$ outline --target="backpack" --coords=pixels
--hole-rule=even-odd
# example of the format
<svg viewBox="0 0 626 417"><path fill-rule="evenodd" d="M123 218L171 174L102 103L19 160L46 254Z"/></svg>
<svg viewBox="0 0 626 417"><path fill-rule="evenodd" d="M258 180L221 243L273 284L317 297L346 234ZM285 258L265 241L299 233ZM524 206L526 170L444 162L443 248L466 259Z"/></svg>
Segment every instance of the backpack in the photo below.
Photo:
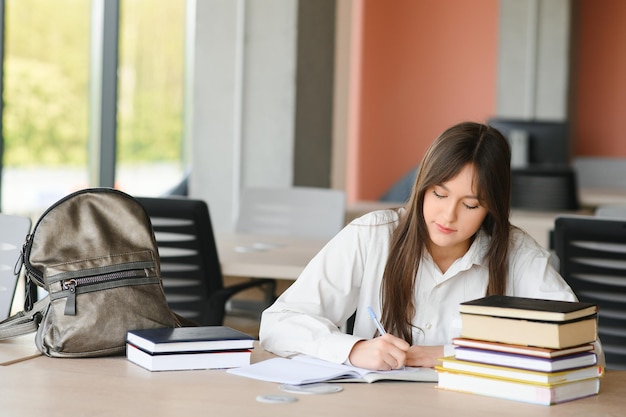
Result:
<svg viewBox="0 0 626 417"><path fill-rule="evenodd" d="M24 310L0 323L0 339L14 336L36 330L35 342L39 351L50 357L88 357L121 354L125 352L127 330L163 327L180 327L180 320L167 304L162 284L158 249L150 219L142 205L131 196L115 189L103 188L92 188L78 191L63 198L48 208L38 220L23 246L21 263L24 267L28 289L30 281L49 292L46 297L33 304L31 295L27 295Z"/></svg>

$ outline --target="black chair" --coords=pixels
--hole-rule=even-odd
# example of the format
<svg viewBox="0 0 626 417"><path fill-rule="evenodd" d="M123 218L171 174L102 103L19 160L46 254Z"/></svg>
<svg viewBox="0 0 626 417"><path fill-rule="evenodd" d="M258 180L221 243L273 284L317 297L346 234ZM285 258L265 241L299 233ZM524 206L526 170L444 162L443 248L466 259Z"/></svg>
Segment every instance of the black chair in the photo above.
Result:
<svg viewBox="0 0 626 417"><path fill-rule="evenodd" d="M580 301L595 303L599 306L598 323L598 333L604 349L608 369L626 369L626 220L597 218L593 216L559 216L555 219L554 240L556 255L559 259L560 273L575 292Z"/></svg>
<svg viewBox="0 0 626 417"><path fill-rule="evenodd" d="M20 274L15 272L16 265L20 259L21 251L31 227L31 219L25 216L12 215L0 213L0 316L0 322L10 316L11 308L13 303Z"/></svg>
<svg viewBox="0 0 626 417"><path fill-rule="evenodd" d="M563 166L541 167L532 167L521 169L511 169L511 207L520 209L544 211L574 211L579 209L577 177L575 172L570 166Z"/></svg>
<svg viewBox="0 0 626 417"><path fill-rule="evenodd" d="M379 199L379 201L397 203L406 203L410 197L419 169L419 165L413 168L392 185Z"/></svg>
<svg viewBox="0 0 626 417"><path fill-rule="evenodd" d="M143 205L151 219L159 250L164 289L168 303L177 314L200 325L223 325L226 302L234 295L244 290L255 287L262 287L274 292L275 281L269 279L265 280L256 279L225 288L208 207L204 201L182 197L137 197L138 201Z"/></svg>

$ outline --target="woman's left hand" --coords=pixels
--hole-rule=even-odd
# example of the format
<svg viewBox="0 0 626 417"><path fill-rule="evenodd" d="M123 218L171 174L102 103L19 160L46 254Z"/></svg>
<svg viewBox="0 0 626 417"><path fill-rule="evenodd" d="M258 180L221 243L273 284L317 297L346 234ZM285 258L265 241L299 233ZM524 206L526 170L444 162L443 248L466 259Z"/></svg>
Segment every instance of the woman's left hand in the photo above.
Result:
<svg viewBox="0 0 626 417"><path fill-rule="evenodd" d="M409 348L406 355L405 365L413 367L433 367L440 363L439 359L443 356L444 350L444 346L426 346L414 345Z"/></svg>

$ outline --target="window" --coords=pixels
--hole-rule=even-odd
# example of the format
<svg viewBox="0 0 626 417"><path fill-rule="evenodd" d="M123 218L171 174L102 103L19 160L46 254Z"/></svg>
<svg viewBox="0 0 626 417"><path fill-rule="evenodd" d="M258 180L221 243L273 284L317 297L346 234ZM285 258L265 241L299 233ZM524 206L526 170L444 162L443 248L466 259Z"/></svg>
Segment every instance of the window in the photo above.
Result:
<svg viewBox="0 0 626 417"><path fill-rule="evenodd" d="M4 146L2 181L1 211L38 217L51 203L80 188L101 185L89 183L89 166L91 159L89 141L90 71L92 18L92 1L86 0L5 0L4 104L2 113ZM180 182L185 171L183 132L185 0L119 0L119 32L117 104L117 132L115 186L131 194L152 195L162 194Z"/></svg>
<svg viewBox="0 0 626 417"><path fill-rule="evenodd" d="M6 0L5 5L5 37L3 129L4 145L2 180L2 211L36 216L52 202L75 189L87 186L87 166L89 55L90 1L81 0Z"/></svg>
<svg viewBox="0 0 626 417"><path fill-rule="evenodd" d="M125 0L120 3L120 35L118 97L116 187L132 194L157 195L173 187L181 180L184 171L183 152L184 33L185 2L180 0Z"/></svg>

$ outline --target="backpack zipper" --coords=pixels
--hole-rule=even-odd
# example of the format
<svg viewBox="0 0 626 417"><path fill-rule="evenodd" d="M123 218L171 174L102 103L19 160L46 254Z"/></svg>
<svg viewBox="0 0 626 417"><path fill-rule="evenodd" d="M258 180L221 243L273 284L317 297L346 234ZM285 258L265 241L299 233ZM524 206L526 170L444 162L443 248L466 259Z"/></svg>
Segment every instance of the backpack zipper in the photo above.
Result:
<svg viewBox="0 0 626 417"><path fill-rule="evenodd" d="M145 278L150 277L149 269L145 268L106 273L100 275L71 278L62 281L61 285L64 294L56 298L62 298L68 291L64 314L72 316L76 315L76 297L77 293L89 292L95 290L111 287L110 283L114 281L126 280L134 278ZM132 281L124 285L131 285L140 283ZM85 288L85 290L81 291L81 288ZM92 288L86 288L84 287L94 287Z"/></svg>
<svg viewBox="0 0 626 417"><path fill-rule="evenodd" d="M25 242L22 247L21 253L15 268L16 271L19 271L23 264L25 268L29 279L34 279L37 284L42 287L44 286L43 278L43 274L38 270L31 266L27 260L29 259L32 242L34 231L26 236Z"/></svg>

